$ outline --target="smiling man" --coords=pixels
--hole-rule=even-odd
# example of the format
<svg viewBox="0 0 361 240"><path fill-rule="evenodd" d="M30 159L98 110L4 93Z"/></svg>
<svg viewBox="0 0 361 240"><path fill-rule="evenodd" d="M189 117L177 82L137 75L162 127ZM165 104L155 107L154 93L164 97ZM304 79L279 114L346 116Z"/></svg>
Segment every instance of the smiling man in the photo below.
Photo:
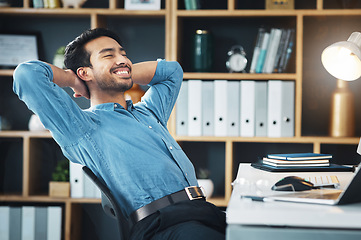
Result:
<svg viewBox="0 0 361 240"><path fill-rule="evenodd" d="M88 166L108 187L113 193L121 209L132 224L131 239L224 239L225 224L225 215L215 206L206 201L198 186L193 165L167 130L167 123L177 98L183 78L183 72L178 62L155 61L132 64L119 40L117 35L106 29L99 28L84 32L67 46L65 56L65 64L67 70L60 69L47 63L39 61L30 61L19 65L14 73L14 91L41 120L45 127L51 131L53 137L61 148L65 156L73 162ZM150 86L140 103L134 104L125 100L124 92L132 87L133 83ZM73 88L75 97L85 97L91 100L91 108L82 111L62 88L67 86Z"/></svg>

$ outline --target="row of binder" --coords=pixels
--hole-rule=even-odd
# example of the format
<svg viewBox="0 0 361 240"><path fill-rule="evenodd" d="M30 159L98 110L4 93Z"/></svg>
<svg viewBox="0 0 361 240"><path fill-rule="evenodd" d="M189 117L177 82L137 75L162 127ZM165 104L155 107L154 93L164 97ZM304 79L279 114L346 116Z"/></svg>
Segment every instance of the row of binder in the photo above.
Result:
<svg viewBox="0 0 361 240"><path fill-rule="evenodd" d="M244 137L290 137L294 136L294 81L272 80L265 81L243 80L238 81L232 80L215 80L211 81L203 80L185 80L182 85L177 102L176 109L176 134L179 136L230 136L235 137L239 136Z"/></svg>
<svg viewBox="0 0 361 240"><path fill-rule="evenodd" d="M62 227L62 208L59 206L0 206L0 240L60 240L62 235L61 233Z"/></svg>
<svg viewBox="0 0 361 240"><path fill-rule="evenodd" d="M82 169L82 165L71 162L69 164L69 171L70 187L71 197L74 198L101 198L101 192L100 190L90 178L86 175Z"/></svg>

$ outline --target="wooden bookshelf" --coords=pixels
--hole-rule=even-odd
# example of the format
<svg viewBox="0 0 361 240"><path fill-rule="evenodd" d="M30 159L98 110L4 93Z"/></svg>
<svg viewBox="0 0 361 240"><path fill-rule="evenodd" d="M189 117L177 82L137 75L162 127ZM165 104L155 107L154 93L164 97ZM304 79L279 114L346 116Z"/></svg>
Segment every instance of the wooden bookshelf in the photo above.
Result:
<svg viewBox="0 0 361 240"><path fill-rule="evenodd" d="M232 189L231 183L235 177L234 173L238 166L239 158L242 154L239 148L245 144L263 147L269 145L276 149L281 149L287 145L303 147L317 153L322 152L325 145L330 149L346 146L356 147L359 141L359 137L343 138L335 138L329 137L325 134L305 134L305 128L303 123L308 110L305 104L305 95L309 92L308 85L309 79L305 76L310 66L305 59L313 58L306 53L310 46L303 44L310 36L308 32L310 27L306 20L311 19L327 21L331 19L349 17L361 20L361 14L360 9L332 9L327 7L324 0L313 0L309 9L298 9L286 11L278 10L252 9L241 9L241 0L225 0L227 7L222 9L210 9L189 11L185 9L181 0L163 0L163 8L159 11L127 11L123 7L122 1L110 0L107 8L53 9L33 9L31 0L24 0L21 7L0 8L0 19L4 19L16 17L40 17L45 20L74 18L85 19L91 28L108 26L113 18L127 19L127 24L132 24L132 20L141 19L161 19L164 33L164 57L168 60L178 60L181 64L187 61L183 55L185 40L188 36L184 28L190 22L204 26L212 24L212 20L223 21L233 20L241 22L248 19L267 19L267 21L288 22L296 29L296 43L293 53L295 57L292 63L294 71L280 74L270 74L228 73L220 71L208 73L197 73L186 70L184 74L184 80L195 79L212 80L216 79L239 80L267 80L271 79L290 80L295 81L295 136L291 138L278 138L256 137L251 138L239 137L193 137L176 135L175 114L172 114L169 124L169 130L178 142L187 149L191 151L190 156L198 156L196 146L201 146L207 149L209 144L215 144L221 148L222 154L218 164L225 170L218 173L223 179L217 184L218 192L210 201L219 206L225 207L229 201ZM0 131L0 142L15 141L22 146L22 182L19 193L0 193L0 202L33 203L58 203L65 206L64 240L81 239L81 204L100 204L100 199L56 199L48 197L45 192L40 192L34 186L39 180L33 177L41 166L36 157L42 152L40 140L52 141L51 134L47 132L32 132L24 130L13 130L9 131ZM0 83L11 81L13 70L0 69ZM315 120L320 126L329 124L323 120ZM318 127L310 127L311 131L318 132ZM320 78L325 75L320 74L316 77ZM248 52L250 60L252 53ZM1 157L0 161L5 161ZM342 36L339 40L343 40Z"/></svg>

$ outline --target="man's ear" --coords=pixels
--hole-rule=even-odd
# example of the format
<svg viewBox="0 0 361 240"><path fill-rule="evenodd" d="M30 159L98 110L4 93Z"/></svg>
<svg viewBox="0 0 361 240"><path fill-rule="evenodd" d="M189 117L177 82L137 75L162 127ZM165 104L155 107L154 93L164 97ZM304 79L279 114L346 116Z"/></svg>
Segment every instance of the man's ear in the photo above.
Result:
<svg viewBox="0 0 361 240"><path fill-rule="evenodd" d="M77 73L78 77L84 81L89 81L93 78L90 77L92 76L90 71L89 67L80 67L77 69Z"/></svg>

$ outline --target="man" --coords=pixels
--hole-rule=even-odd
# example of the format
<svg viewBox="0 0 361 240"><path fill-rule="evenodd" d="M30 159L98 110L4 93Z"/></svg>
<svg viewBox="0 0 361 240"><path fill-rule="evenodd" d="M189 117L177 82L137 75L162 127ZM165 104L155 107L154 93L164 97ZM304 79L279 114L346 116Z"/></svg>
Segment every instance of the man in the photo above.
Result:
<svg viewBox="0 0 361 240"><path fill-rule="evenodd" d="M132 64L118 38L113 32L105 29L93 29L85 32L67 45L64 64L69 69L63 70L41 61L31 61L19 65L14 73L14 91L41 120L45 127L50 130L54 138L60 146L65 156L72 161L89 167L111 189L123 212L133 224L131 235L131 239L224 239L225 219L224 213L213 205L203 200L202 195L198 188L186 188L197 184L193 166L166 128L168 119L174 106L181 85L183 74L181 67L177 62L157 61ZM140 103L134 104L125 100L124 92L132 87L133 83L150 86ZM75 97L85 97L90 99L91 109L81 110L60 87L72 87ZM189 193L200 199L189 200Z"/></svg>

